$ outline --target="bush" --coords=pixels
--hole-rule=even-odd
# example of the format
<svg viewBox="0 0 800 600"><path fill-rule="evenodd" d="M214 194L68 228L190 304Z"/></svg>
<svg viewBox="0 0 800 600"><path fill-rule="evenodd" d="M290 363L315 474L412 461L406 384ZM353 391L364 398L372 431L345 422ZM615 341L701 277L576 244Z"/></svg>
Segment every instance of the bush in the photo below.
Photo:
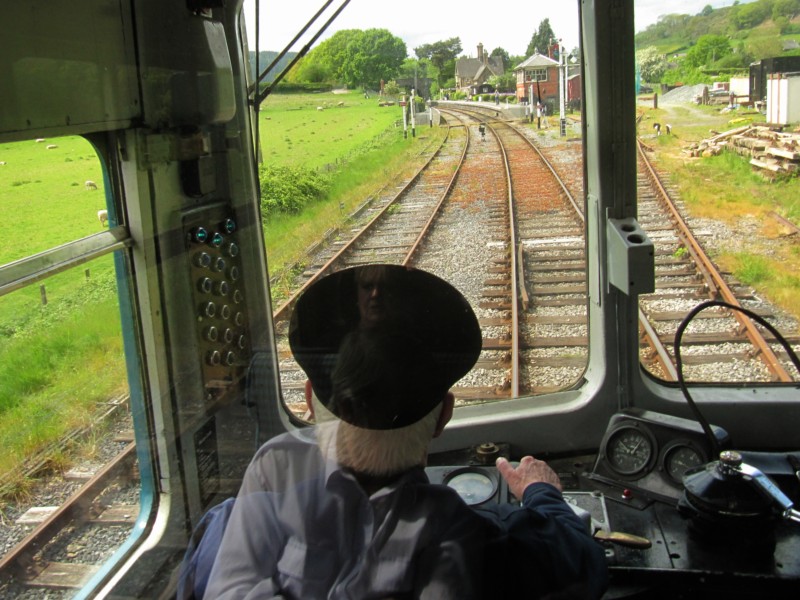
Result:
<svg viewBox="0 0 800 600"><path fill-rule="evenodd" d="M299 214L306 205L324 198L329 188L330 183L327 177L315 170L306 169L299 167L260 165L259 170L259 178L261 190L261 208L263 217L267 219L271 213Z"/></svg>

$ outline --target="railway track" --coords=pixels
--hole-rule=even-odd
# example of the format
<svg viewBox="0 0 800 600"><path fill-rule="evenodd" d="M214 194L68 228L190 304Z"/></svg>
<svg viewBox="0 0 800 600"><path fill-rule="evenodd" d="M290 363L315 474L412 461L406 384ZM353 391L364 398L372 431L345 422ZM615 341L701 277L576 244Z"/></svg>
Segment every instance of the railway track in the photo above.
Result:
<svg viewBox="0 0 800 600"><path fill-rule="evenodd" d="M673 347L675 333L680 322L689 311L705 300L718 299L753 310L767 319L775 317L773 309L746 286L719 271L682 217L680 203L663 183L639 144L638 220L654 243L656 257L656 292L640 297L640 323L642 363L654 376L673 382L677 376ZM717 309L701 312L683 336L682 353L686 380L717 382L771 381L776 382L796 381L788 357L767 332L763 332L738 312ZM555 165L556 170L575 172L583 162L579 148L566 145L567 150L560 150L560 164ZM564 178L573 195L583 197L582 180L574 178ZM798 336L786 336L793 345L800 343ZM543 147L546 156L551 151Z"/></svg>
<svg viewBox="0 0 800 600"><path fill-rule="evenodd" d="M308 261L312 265L296 284L297 292L274 313L279 333L285 333L285 322L294 299L313 281L328 272L354 265L381 262L419 266L446 278L462 290L478 313L484 336L482 355L475 369L455 387L459 404L550 392L577 383L586 364L586 292L580 274L583 257L582 226L576 215L577 205L534 145L516 130L499 121L489 125L490 136L481 139L477 131L483 117L449 111L450 130L462 132L463 151L437 151L437 155L461 155L457 167L451 167L455 174L446 187L429 183L441 166L431 160L396 197L369 209L375 216L348 239ZM280 337L282 386L286 401L297 415L304 411L302 393L305 376L292 361L284 335ZM480 260L468 260L465 253L450 261L439 258L443 249L453 250L471 239L482 245ZM584 327L582 334L568 339L558 330L565 323ZM568 305L574 313L565 318L547 314L549 308ZM454 220L460 222L458 239L447 239ZM470 233L464 234L464 221L469 221ZM546 377L551 383L541 384L544 371ZM567 221L571 232L564 237Z"/></svg>
<svg viewBox="0 0 800 600"><path fill-rule="evenodd" d="M129 535L139 513L139 479L137 474L135 444L132 440L125 440L123 450L90 477L59 506L33 508L23 515L24 522L34 523L30 532L4 555L0 563L0 595L10 598L25 597L44 597L48 598L71 597L74 592L84 586Z"/></svg>

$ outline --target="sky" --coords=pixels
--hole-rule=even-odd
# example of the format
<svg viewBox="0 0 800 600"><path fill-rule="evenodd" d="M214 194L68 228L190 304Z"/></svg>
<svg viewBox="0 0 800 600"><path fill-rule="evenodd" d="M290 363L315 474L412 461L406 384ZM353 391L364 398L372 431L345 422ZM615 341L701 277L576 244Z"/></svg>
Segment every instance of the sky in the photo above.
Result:
<svg viewBox="0 0 800 600"><path fill-rule="evenodd" d="M529 0L521 2L507 1L497 5L487 1L463 0L352 0L316 43L342 29L385 29L405 41L409 56L414 56L413 48L425 44L460 37L463 55L476 57L479 42L490 52L499 46L513 56L525 56L528 44L544 18L549 18L552 29L569 51L578 45L578 0ZM281 51L324 4L326 0L261 0L260 17L260 50ZM656 22L662 14L697 14L708 4L715 8L732 5L733 0L635 0L635 27L637 32ZM298 50L310 39L341 4L343 0L335 0L291 50ZM255 49L255 19L248 22L251 50ZM245 10L254 15L255 0L245 0ZM600 6L606 0L596 0Z"/></svg>

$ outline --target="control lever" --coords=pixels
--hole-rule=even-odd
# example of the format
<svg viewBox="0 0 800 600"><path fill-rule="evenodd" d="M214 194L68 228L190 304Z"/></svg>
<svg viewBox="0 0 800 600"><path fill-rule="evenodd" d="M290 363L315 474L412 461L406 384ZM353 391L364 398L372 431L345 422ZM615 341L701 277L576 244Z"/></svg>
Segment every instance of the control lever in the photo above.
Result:
<svg viewBox="0 0 800 600"><path fill-rule="evenodd" d="M788 454L787 459L791 466L794 471L795 476L800 482L800 461L797 457L792 454Z"/></svg>
<svg viewBox="0 0 800 600"><path fill-rule="evenodd" d="M741 455L734 451L726 451L721 454L720 461L721 468L727 475L737 474L747 481L752 481L760 491L779 506L781 510L781 516L785 519L800 523L800 511L796 510L792 501L759 469L741 462Z"/></svg>

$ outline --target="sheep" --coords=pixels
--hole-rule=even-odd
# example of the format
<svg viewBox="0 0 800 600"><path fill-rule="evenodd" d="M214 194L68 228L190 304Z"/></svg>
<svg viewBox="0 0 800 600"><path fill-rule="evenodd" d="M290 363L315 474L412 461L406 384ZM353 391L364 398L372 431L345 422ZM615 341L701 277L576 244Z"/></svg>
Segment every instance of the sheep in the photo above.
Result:
<svg viewBox="0 0 800 600"><path fill-rule="evenodd" d="M50 150L58 148L59 147L55 144L49 144L51 145L47 145L46 148L48 150Z"/></svg>
<svg viewBox="0 0 800 600"><path fill-rule="evenodd" d="M671 135L672 129L672 128L671 124L666 124L665 126L667 135Z"/></svg>
<svg viewBox="0 0 800 600"><path fill-rule="evenodd" d="M324 109L325 108L321 106L318 106L315 108L319 111L323 111Z"/></svg>
<svg viewBox="0 0 800 600"><path fill-rule="evenodd" d="M107 225L108 219L108 211L106 210L100 210L97 214L98 220L100 221L101 225L105 227Z"/></svg>
<svg viewBox="0 0 800 600"><path fill-rule="evenodd" d="M85 186L86 190L98 190L97 185L94 181L90 180L85 181Z"/></svg>
<svg viewBox="0 0 800 600"><path fill-rule="evenodd" d="M341 101L337 103L337 107L344 107L345 104L344 101Z"/></svg>
<svg viewBox="0 0 800 600"><path fill-rule="evenodd" d="M36 141L36 143L41 143L46 141L45 138L38 138L34 141Z"/></svg>
<svg viewBox="0 0 800 600"><path fill-rule="evenodd" d="M3 166L7 164L7 162L5 161L0 161L0 166Z"/></svg>
<svg viewBox="0 0 800 600"><path fill-rule="evenodd" d="M656 135L659 136L661 135L661 124L657 122L653 124L653 128L656 132Z"/></svg>

